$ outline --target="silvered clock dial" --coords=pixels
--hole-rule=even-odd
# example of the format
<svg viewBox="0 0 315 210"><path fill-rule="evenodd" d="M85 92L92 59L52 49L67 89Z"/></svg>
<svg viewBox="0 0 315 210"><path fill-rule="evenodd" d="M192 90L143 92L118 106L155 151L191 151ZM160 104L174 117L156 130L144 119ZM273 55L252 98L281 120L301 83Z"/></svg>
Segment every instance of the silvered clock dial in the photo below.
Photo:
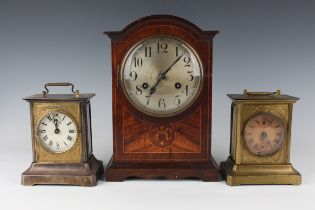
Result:
<svg viewBox="0 0 315 210"><path fill-rule="evenodd" d="M131 103L138 109L146 114L158 117L172 116L183 111L191 105L198 95L201 88L203 72L201 63L199 58L190 46L182 40L169 36L159 36L147 39L136 44L127 54L124 59L121 77L124 91Z"/></svg>

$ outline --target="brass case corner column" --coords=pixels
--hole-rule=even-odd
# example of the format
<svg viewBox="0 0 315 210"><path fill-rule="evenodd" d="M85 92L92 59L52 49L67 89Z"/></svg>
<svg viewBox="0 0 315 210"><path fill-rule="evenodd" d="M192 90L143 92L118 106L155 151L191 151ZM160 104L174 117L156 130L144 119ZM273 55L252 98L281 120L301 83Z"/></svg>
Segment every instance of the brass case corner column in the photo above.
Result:
<svg viewBox="0 0 315 210"><path fill-rule="evenodd" d="M229 94L228 97L232 99L231 112L231 126L230 149L230 154L226 161L221 162L220 169L228 185L259 184L286 184L297 185L301 184L301 176L299 172L295 170L290 162L290 148L291 134L292 112L293 104L299 99L295 97L286 95L281 95L280 91L272 92L249 92L245 90L243 94Z"/></svg>

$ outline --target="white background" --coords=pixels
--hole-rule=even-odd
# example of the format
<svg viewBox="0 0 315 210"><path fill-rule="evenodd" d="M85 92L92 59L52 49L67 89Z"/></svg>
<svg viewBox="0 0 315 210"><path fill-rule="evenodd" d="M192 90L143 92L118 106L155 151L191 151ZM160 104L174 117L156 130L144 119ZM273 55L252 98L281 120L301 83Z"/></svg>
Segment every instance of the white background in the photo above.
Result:
<svg viewBox="0 0 315 210"><path fill-rule="evenodd" d="M42 1L38 0L22 1L8 1L0 0L0 91L1 95L0 118L0 209L160 209L298 209L314 209L313 199L315 191L314 137L315 119L314 105L315 51L315 1L196 1L139 1L60 1ZM194 23L204 30L220 30L214 41L212 153L217 163L227 158L229 145L230 103L226 93L241 93L244 88L254 91L274 91L279 88L284 93L302 98L294 105L291 153L291 162L302 175L302 186L251 186L229 187L223 181L212 183L191 180L176 181L156 180L133 180L120 183L109 183L101 181L96 187L90 188L71 186L43 186L25 187L20 185L22 172L28 168L32 161L29 110L28 104L22 100L23 97L42 92L45 82L70 81L82 92L93 92L97 94L92 100L92 118L94 155L106 165L112 153L111 87L110 40L101 33L105 31L120 30L135 19L152 14L170 14L182 17ZM59 89L55 92L65 92L69 89Z"/></svg>

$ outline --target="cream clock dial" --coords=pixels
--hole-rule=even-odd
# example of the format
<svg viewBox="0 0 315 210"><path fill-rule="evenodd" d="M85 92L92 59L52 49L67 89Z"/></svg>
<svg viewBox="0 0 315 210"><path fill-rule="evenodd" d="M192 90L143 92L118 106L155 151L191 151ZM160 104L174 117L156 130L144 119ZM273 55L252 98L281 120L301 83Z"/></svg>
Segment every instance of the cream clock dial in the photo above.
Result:
<svg viewBox="0 0 315 210"><path fill-rule="evenodd" d="M158 117L171 116L178 114L188 108L195 100L201 88L203 74L202 65L198 56L194 51L192 47L180 40L169 36L160 36L145 40L137 44L129 51L124 59L121 77L124 91L131 103L139 110L149 115Z"/></svg>
<svg viewBox="0 0 315 210"><path fill-rule="evenodd" d="M67 151L71 149L74 145L76 143L78 130L75 121L69 116L63 113L59 112L52 112L42 117L38 124L37 129L39 140L42 146L50 151L54 153L62 153Z"/></svg>
<svg viewBox="0 0 315 210"><path fill-rule="evenodd" d="M268 155L272 154L276 152L281 148L284 143L286 134L284 124L281 119L271 114L266 113L262 113L253 117L246 123L244 131L244 139L248 149L253 153L259 155Z"/></svg>

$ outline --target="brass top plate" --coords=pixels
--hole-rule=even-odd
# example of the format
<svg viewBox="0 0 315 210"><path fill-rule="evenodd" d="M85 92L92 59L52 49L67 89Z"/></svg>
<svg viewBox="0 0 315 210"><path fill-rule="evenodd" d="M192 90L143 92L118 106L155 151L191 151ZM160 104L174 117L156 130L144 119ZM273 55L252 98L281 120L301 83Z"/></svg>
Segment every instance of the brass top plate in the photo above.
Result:
<svg viewBox="0 0 315 210"><path fill-rule="evenodd" d="M227 96L231 99L235 101L255 100L263 100L280 101L290 101L295 102L300 99L298 98L293 96L287 95L272 95L274 94L266 95L253 95L235 94L227 94Z"/></svg>
<svg viewBox="0 0 315 210"><path fill-rule="evenodd" d="M44 94L37 94L33 95L23 98L24 100L29 101L87 101L91 99L91 98L96 95L94 93L88 94L81 94L81 92L79 96L77 96L74 94L47 94L45 98L43 95Z"/></svg>

